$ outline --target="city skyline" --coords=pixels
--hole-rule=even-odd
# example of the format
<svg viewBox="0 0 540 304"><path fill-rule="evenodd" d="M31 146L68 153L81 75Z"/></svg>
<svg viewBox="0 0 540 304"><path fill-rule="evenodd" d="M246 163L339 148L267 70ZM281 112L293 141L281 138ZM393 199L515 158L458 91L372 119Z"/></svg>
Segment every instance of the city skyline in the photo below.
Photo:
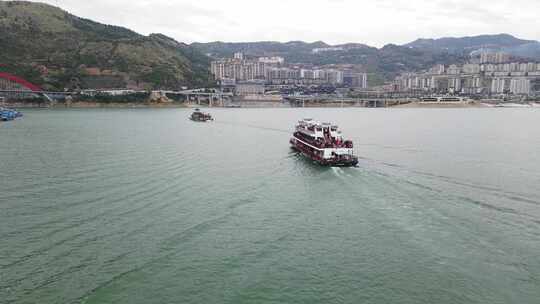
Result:
<svg viewBox="0 0 540 304"><path fill-rule="evenodd" d="M277 41L282 42L300 40L311 42L321 40L332 45L351 42L364 43L371 46L380 47L390 43L403 44L422 38L458 37L491 34L508 33L524 39L540 40L540 34L535 30L540 25L540 21L536 17L536 13L540 8L540 2L532 0L502 0L497 2L481 0L475 2L459 0L446 1L440 0L424 1L420 0L398 1L383 0L358 3L352 0L278 1L265 3L243 0L234 0L226 2L211 0L200 0L195 3L185 0L168 1L124 0L113 1L97 0L90 3L80 0L44 0L32 2L42 2L58 6L73 14L108 24L120 25L134 30L142 34L162 33L185 43L218 41L235 42L266 41Z"/></svg>

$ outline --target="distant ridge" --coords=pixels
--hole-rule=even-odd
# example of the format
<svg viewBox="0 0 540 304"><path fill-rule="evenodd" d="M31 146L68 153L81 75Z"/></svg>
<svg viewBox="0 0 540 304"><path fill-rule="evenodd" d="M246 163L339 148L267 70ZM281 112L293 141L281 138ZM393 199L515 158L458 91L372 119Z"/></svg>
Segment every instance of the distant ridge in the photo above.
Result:
<svg viewBox="0 0 540 304"><path fill-rule="evenodd" d="M495 49L501 49L519 47L519 46L534 43L537 41L520 39L508 34L499 34L495 35L483 35L467 37L462 37L458 38L448 37L436 39L418 39L403 46L420 49L427 49L441 51L446 50L454 52L464 52L477 50L482 48Z"/></svg>
<svg viewBox="0 0 540 304"><path fill-rule="evenodd" d="M509 34L498 34L494 35L484 35L461 37L426 38L422 38L400 46L422 50L463 52L489 48L498 49L508 49L538 44L540 42L533 40L526 40L517 38ZM377 49L362 43L349 43L332 45L321 41L312 42L296 41L283 42L271 41L245 42L229 42L217 41L215 42L202 43L194 42L192 46L212 52L213 51L220 56L226 53L231 55L235 52L241 51L255 54L288 52L287 48L293 46L305 49L340 47L347 49L356 48L366 48ZM379 49L389 46L396 44L389 44Z"/></svg>
<svg viewBox="0 0 540 304"><path fill-rule="evenodd" d="M532 40L523 40L508 34L500 34L498 35L483 35L468 37L454 38L450 37L437 39L419 39L404 45L388 44L381 48L372 47L364 44L354 43L331 45L321 41L313 42L292 41L283 43L270 41L237 43L218 42L202 43L193 43L192 46L202 52L214 57L230 57L236 52L243 52L249 56L265 56L274 55L284 57L287 62L319 65L332 64L353 64L362 65L365 71L370 74L370 83L377 84L391 80L398 74L405 71L416 71L428 68L435 64L458 64L467 61L471 52L479 49L508 52L515 56L527 58L531 60L540 60L540 43ZM331 51L317 54L311 51L317 48L340 48L340 51Z"/></svg>

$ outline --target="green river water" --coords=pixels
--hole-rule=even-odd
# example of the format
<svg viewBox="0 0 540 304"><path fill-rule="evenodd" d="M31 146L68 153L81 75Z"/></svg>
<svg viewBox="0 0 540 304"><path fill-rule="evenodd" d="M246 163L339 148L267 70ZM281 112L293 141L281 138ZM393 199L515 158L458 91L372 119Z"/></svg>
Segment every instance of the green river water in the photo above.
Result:
<svg viewBox="0 0 540 304"><path fill-rule="evenodd" d="M208 124L190 122L188 109L112 109L104 110L27 110L22 120L0 123L0 303L6 303L371 303L540 303L540 109L210 109L217 121ZM321 168L291 152L288 141L296 120L306 117L338 123L346 137L353 139L361 162L358 168Z"/></svg>

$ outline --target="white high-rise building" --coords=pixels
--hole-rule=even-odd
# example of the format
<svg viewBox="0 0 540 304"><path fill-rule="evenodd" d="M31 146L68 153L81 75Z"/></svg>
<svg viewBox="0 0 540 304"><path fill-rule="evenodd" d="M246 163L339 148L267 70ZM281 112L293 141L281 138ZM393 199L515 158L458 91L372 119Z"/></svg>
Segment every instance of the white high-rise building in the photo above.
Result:
<svg viewBox="0 0 540 304"><path fill-rule="evenodd" d="M324 79L328 78L326 76L326 70L320 69L315 69L317 70L313 70L314 75L314 79Z"/></svg>
<svg viewBox="0 0 540 304"><path fill-rule="evenodd" d="M430 73L435 74L444 74L445 72L445 66L441 64L439 64L434 66L430 69Z"/></svg>
<svg viewBox="0 0 540 304"><path fill-rule="evenodd" d="M492 82L491 92L496 94L500 94L504 93L509 90L510 85L508 79L506 78L494 78L493 77Z"/></svg>
<svg viewBox="0 0 540 304"><path fill-rule="evenodd" d="M467 64L463 65L463 73L468 74L473 74L480 73L481 67L479 64Z"/></svg>
<svg viewBox="0 0 540 304"><path fill-rule="evenodd" d="M529 95L531 91L531 83L530 79L524 78L514 78L510 80L510 92L513 94L522 94Z"/></svg>
<svg viewBox="0 0 540 304"><path fill-rule="evenodd" d="M300 72L300 77L303 79L315 79L315 74L313 70L309 69L301 69Z"/></svg>
<svg viewBox="0 0 540 304"><path fill-rule="evenodd" d="M237 81L245 81L259 79L264 79L265 75L265 64L257 61L242 60L234 59L225 59L211 62L211 72L214 76L216 80L233 79Z"/></svg>
<svg viewBox="0 0 540 304"><path fill-rule="evenodd" d="M454 65L450 65L447 70L446 73L450 75L459 75L461 71L461 70L458 66Z"/></svg>
<svg viewBox="0 0 540 304"><path fill-rule="evenodd" d="M338 84L342 84L343 82L344 73L342 71L336 70L327 70L326 74L327 76L327 80L329 84L334 84L334 85Z"/></svg>
<svg viewBox="0 0 540 304"><path fill-rule="evenodd" d="M512 59L511 58L510 54L502 52L500 52L484 51L480 53L473 56L473 61L482 64L488 63L499 64L508 62Z"/></svg>
<svg viewBox="0 0 540 304"><path fill-rule="evenodd" d="M243 60L244 58L244 54L241 52L236 52L238 53L234 53L234 59Z"/></svg>
<svg viewBox="0 0 540 304"><path fill-rule="evenodd" d="M343 75L343 84L350 87L366 89L367 87L367 74L365 73L360 73L348 71L346 71ZM412 79L407 79L408 83L404 84L409 88L411 88L415 85L412 83Z"/></svg>
<svg viewBox="0 0 540 304"><path fill-rule="evenodd" d="M285 60L283 57L275 56L271 57L259 57L258 60L259 62L267 64L275 65L279 65L284 64Z"/></svg>

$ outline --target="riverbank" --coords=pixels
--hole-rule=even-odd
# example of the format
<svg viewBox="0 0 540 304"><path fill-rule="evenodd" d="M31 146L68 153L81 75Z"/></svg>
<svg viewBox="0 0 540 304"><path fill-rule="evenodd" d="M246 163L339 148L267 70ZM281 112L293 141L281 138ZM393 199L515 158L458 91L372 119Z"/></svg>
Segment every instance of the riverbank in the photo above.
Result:
<svg viewBox="0 0 540 304"><path fill-rule="evenodd" d="M410 102L412 103L403 104L392 106L390 107L395 108L487 108L491 106L484 104L475 102L469 103L430 103Z"/></svg>
<svg viewBox="0 0 540 304"><path fill-rule="evenodd" d="M5 102L4 107L21 109L28 108L53 108L58 109L73 108L78 109L91 108L185 108L195 108L199 107L204 108L208 105L199 105L195 103L180 103L176 102L164 103L149 103L127 102L115 102L107 103L99 102L81 101L79 102L73 102L69 104L61 103L50 104L44 103L14 102ZM489 108L496 107L496 105L476 102L470 103L426 103L412 102L406 104L390 105L386 108ZM301 107L293 106L288 103L274 102L263 102L252 101L246 102L233 103L234 107L243 108L303 108ZM363 105L359 104L342 103L338 102L313 103L305 103L304 108L367 108ZM518 105L512 104L508 104L508 106L497 106L500 107L518 107ZM229 108L232 106L213 106L213 108ZM540 104L533 104L529 107L540 107ZM527 107L525 104L520 107Z"/></svg>
<svg viewBox="0 0 540 304"><path fill-rule="evenodd" d="M89 102L85 101L83 102L73 102L69 104L61 103L50 104L42 103L14 102L6 102L4 107L15 108L57 108L61 109L66 108L186 108L191 106L189 104L181 103L137 103L131 102L127 103L117 102L111 103Z"/></svg>

